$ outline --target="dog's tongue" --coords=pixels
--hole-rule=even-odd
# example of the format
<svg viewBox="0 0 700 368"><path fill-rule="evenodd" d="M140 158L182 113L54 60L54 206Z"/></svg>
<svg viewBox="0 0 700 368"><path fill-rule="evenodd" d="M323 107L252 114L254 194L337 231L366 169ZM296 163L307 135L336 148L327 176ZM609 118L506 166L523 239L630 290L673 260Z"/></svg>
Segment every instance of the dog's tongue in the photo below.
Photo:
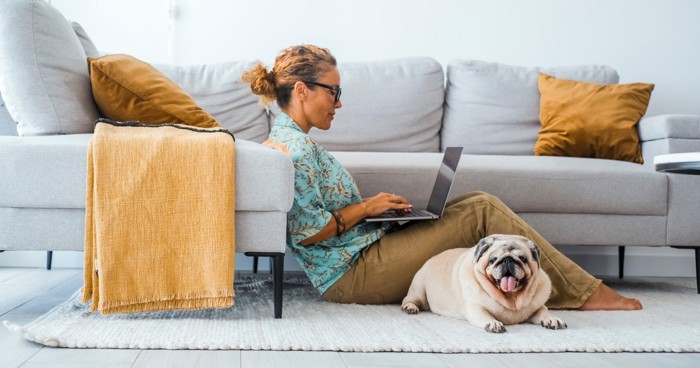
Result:
<svg viewBox="0 0 700 368"><path fill-rule="evenodd" d="M516 282L515 278L512 276L507 276L502 278L500 282L500 286L501 290L506 291L506 292L515 290L515 286Z"/></svg>

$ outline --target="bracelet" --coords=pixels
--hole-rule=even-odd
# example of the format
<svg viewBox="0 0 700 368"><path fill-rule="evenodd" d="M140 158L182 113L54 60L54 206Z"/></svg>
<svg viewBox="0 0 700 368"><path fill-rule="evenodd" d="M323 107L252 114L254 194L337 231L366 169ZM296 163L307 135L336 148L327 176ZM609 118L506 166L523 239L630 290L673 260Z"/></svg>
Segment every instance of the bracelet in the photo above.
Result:
<svg viewBox="0 0 700 368"><path fill-rule="evenodd" d="M331 213L335 220L337 225L337 231L336 236L340 235L344 232L346 227L341 213L339 212L341 211L333 210Z"/></svg>

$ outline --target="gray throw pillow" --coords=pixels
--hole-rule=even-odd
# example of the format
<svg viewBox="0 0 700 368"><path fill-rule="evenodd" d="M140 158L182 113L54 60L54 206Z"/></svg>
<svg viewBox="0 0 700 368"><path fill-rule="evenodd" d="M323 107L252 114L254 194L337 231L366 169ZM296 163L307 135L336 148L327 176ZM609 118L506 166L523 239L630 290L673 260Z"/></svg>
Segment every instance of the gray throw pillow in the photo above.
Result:
<svg viewBox="0 0 700 368"><path fill-rule="evenodd" d="M221 126L234 134L237 139L244 139L260 143L267 139L269 132L269 119L266 109L258 103L259 99L250 91L250 85L240 80L241 75L256 64L251 61L231 61L215 64L186 66L170 65L153 65L160 71L177 84L194 99L197 104L214 117Z"/></svg>
<svg viewBox="0 0 700 368"><path fill-rule="evenodd" d="M88 57L95 58L100 56L100 53L87 33L79 23L74 21L70 21L71 26L74 32L77 36L80 42L86 56Z"/></svg>
<svg viewBox="0 0 700 368"><path fill-rule="evenodd" d="M86 55L80 42L69 22L54 8L44 1L38 0L0 0L0 73L0 92L12 117L16 122L19 135L39 135L85 133L92 132L94 120L98 117L98 111L92 98Z"/></svg>
<svg viewBox="0 0 700 368"><path fill-rule="evenodd" d="M442 67L436 60L426 57L420 58L404 58L391 60L343 63L338 65L342 91L341 100L343 107L336 112L331 129L324 131L313 128L309 135L330 151L420 152L439 152L439 135L443 112L444 88L444 73ZM276 104L272 104L271 109L273 122L280 111Z"/></svg>
<svg viewBox="0 0 700 368"><path fill-rule="evenodd" d="M512 66L497 63L469 60L456 60L448 65L444 121L441 133L441 145L443 149L450 146L464 146L464 153L477 154L533 155L538 132L540 128L539 116L540 98L537 82L540 71L558 78L605 84L617 83L619 79L617 72L608 66L591 65L549 68Z"/></svg>

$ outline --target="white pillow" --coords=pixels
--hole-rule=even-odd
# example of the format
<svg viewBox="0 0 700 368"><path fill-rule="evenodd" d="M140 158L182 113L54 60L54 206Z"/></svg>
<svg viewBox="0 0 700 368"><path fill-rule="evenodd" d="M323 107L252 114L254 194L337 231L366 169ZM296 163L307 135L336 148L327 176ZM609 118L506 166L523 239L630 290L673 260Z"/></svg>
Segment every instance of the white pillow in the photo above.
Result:
<svg viewBox="0 0 700 368"><path fill-rule="evenodd" d="M1 0L0 5L0 75L0 89L12 118L18 122L17 128L20 135L38 135L84 133L92 132L94 122L99 113L92 98L86 55L79 40L68 21L53 7L41 0Z"/></svg>
<svg viewBox="0 0 700 368"><path fill-rule="evenodd" d="M594 65L550 68L513 66L490 62L467 60L456 60L448 65L444 120L441 135L441 145L443 149L450 146L464 146L463 153L478 154L534 155L534 147L540 127L539 116L540 96L537 84L539 71L560 78L605 84L616 83L620 80L616 70L606 66Z"/></svg>

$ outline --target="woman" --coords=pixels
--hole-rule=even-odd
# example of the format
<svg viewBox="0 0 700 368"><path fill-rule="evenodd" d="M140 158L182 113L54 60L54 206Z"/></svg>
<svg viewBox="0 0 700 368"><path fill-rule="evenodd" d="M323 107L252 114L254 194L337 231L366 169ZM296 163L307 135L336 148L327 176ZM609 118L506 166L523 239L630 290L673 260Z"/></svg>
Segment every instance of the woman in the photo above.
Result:
<svg viewBox="0 0 700 368"><path fill-rule="evenodd" d="M495 233L523 235L534 240L541 247L541 265L551 278L553 287L547 307L589 310L641 309L641 302L623 297L586 272L558 251L497 198L482 192L469 193L450 202L440 220L417 222L401 229L389 223L361 223L364 217L377 215L386 211L411 212L412 205L400 195L382 193L370 198L362 199L354 181L346 169L339 164L332 155L307 135L312 128L326 130L330 128L336 110L342 107L340 81L335 59L328 50L310 45L288 47L277 57L271 72L260 64L242 76L265 105L275 99L282 110L271 131L267 144L288 154L295 165L295 194L293 206L288 215L288 244L314 285L327 301L365 304L400 303L405 296L415 273L430 258L445 250L475 244L483 237Z"/></svg>

